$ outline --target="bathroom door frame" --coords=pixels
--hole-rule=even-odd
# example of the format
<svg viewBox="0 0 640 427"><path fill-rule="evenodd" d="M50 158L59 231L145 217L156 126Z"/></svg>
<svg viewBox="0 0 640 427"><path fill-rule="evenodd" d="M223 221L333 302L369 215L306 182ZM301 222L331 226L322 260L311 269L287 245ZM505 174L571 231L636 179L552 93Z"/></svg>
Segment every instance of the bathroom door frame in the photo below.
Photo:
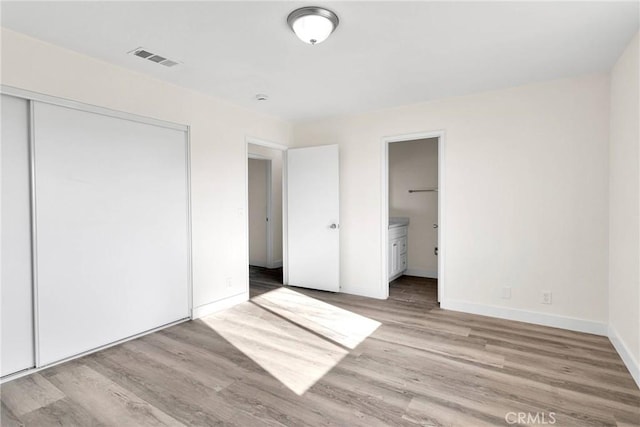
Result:
<svg viewBox="0 0 640 427"><path fill-rule="evenodd" d="M389 211L389 144L394 143L434 138L438 138L438 279L437 301L441 302L445 300L446 287L445 282L446 232L445 198L446 194L445 169L445 130L436 130L415 133L394 135L383 137L381 143L382 172L381 193L381 254L381 294L384 299L389 298L388 261L388 248L389 242L388 233Z"/></svg>

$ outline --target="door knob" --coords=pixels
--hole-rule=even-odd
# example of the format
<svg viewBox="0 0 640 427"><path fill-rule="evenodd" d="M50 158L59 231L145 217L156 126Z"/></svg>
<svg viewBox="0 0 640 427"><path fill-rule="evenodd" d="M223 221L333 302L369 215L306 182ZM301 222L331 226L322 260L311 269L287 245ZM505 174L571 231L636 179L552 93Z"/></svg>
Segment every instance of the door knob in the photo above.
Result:
<svg viewBox="0 0 640 427"><path fill-rule="evenodd" d="M333 229L337 229L338 227L338 225L334 223L330 225L330 228Z"/></svg>
<svg viewBox="0 0 640 427"><path fill-rule="evenodd" d="M438 224L433 224L433 228L436 229L438 228Z"/></svg>

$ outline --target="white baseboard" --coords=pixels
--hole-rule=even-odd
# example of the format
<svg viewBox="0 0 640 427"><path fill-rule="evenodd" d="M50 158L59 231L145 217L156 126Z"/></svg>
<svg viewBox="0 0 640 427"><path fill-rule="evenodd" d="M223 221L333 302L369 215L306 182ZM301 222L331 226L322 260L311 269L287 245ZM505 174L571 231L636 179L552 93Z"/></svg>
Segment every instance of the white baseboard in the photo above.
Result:
<svg viewBox="0 0 640 427"><path fill-rule="evenodd" d="M518 321L540 325L560 328L575 331L589 333L604 336L608 336L608 328L606 323L546 313L536 312L518 309L480 304L457 300L446 299L442 301L440 305L443 309L481 315L498 318Z"/></svg>
<svg viewBox="0 0 640 427"><path fill-rule="evenodd" d="M275 261L271 264L267 263L263 264L264 263L260 263L250 262L249 265L251 266L263 268L272 269L279 268L283 266L283 264L282 260L278 260L280 261Z"/></svg>
<svg viewBox="0 0 640 427"><path fill-rule="evenodd" d="M415 269L409 268L403 273L406 275L418 277L430 278L437 279L438 275L437 271L432 271L420 269Z"/></svg>
<svg viewBox="0 0 640 427"><path fill-rule="evenodd" d="M615 329L609 324L608 332L608 336L611 342L623 361L639 388L640 388L640 363L633 355Z"/></svg>
<svg viewBox="0 0 640 427"><path fill-rule="evenodd" d="M359 296L370 298L386 300L388 296L383 295L381 291L376 292L372 292L372 289L360 287L341 287L338 293L341 293Z"/></svg>
<svg viewBox="0 0 640 427"><path fill-rule="evenodd" d="M404 272L400 272L394 275L389 277L388 280L390 282L391 282L396 279L402 276L402 275L406 273L403 271ZM368 295L364 295L362 296L366 296Z"/></svg>
<svg viewBox="0 0 640 427"><path fill-rule="evenodd" d="M251 266L263 268L267 268L267 264L266 263L256 262L251 262L250 260L249 265L250 266Z"/></svg>
<svg viewBox="0 0 640 427"><path fill-rule="evenodd" d="M203 305L193 308L192 313L192 317L194 320L208 315L231 307L233 306L249 300L249 292L243 292L243 293L233 296L225 298L221 300Z"/></svg>
<svg viewBox="0 0 640 427"><path fill-rule="evenodd" d="M278 268L282 267L283 265L283 261L281 260L277 260L267 266L267 268L271 269Z"/></svg>

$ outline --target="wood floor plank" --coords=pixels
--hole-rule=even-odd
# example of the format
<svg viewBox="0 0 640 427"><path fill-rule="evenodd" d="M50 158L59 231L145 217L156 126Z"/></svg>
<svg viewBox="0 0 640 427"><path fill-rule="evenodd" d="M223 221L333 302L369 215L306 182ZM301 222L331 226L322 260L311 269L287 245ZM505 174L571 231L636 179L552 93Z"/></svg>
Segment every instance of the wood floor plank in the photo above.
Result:
<svg viewBox="0 0 640 427"><path fill-rule="evenodd" d="M440 400L436 401L422 398L417 398L412 400L406 413L404 419L412 421L415 424L423 426L463 426L486 427L500 425L502 420L497 419L493 417L484 417L479 414L469 413L469 411L456 405Z"/></svg>
<svg viewBox="0 0 640 427"><path fill-rule="evenodd" d="M184 323L1 385L2 426L86 425L91 426L165 425L232 426L461 426L506 425L505 416L510 412L556 416L557 426L640 426L640 391L607 337L443 310L437 305L437 280L404 276L392 282L388 301L298 288L281 288L282 271L251 267L250 274L252 300L203 319Z"/></svg>
<svg viewBox="0 0 640 427"><path fill-rule="evenodd" d="M77 362L73 362L61 369L54 366L53 371L46 377L70 399L75 403L81 406L102 423L106 425L128 425L173 426L178 427L184 425L133 393L117 384L108 378L85 365Z"/></svg>
<svg viewBox="0 0 640 427"><path fill-rule="evenodd" d="M347 350L329 339L325 339L303 327L298 326L251 303L240 304L235 310L228 310L203 319L215 332L221 335L257 363L264 369L299 394L303 393L348 354Z"/></svg>
<svg viewBox="0 0 640 427"><path fill-rule="evenodd" d="M429 352L441 354L454 358L468 360L480 363L501 367L504 362L504 357L500 355L490 353L484 350L486 343L482 340L467 340L463 342L456 342L454 337L447 337L436 334L430 334L423 331L419 331L412 329L399 327L395 325L384 325L374 334L374 338L410 347L417 348Z"/></svg>
<svg viewBox="0 0 640 427"><path fill-rule="evenodd" d="M24 423L7 407L3 401L0 404L0 426L7 427L19 427L24 426Z"/></svg>
<svg viewBox="0 0 640 427"><path fill-rule="evenodd" d="M274 422L286 426L308 425L315 426L328 426L333 425L332 421L316 408L306 405L301 405L296 394L289 390L272 377L263 375L252 374L248 377L234 383L219 394L230 404L249 413L266 424Z"/></svg>
<svg viewBox="0 0 640 427"><path fill-rule="evenodd" d="M412 395L378 383L352 375L351 371L336 368L324 378L313 386L305 396L321 407L326 407L328 411L335 412L335 405L347 407L351 414L361 414L361 420L372 425L386 425L401 426L409 424L402 417L411 399ZM352 415L348 415L341 422L348 424Z"/></svg>
<svg viewBox="0 0 640 427"><path fill-rule="evenodd" d="M57 388L40 374L36 373L34 374L20 378L2 385L1 398L4 405L14 414L19 417L27 413L38 409L65 397L65 394Z"/></svg>
<svg viewBox="0 0 640 427"><path fill-rule="evenodd" d="M544 358L522 354L518 354L493 346L487 346L487 350L505 355L505 368L544 376L550 380L556 380L583 385L591 389L600 389L602 393L615 392L625 396L633 402L640 397L640 392L634 382L623 376L613 376L611 371L597 368L577 362L569 362L562 360Z"/></svg>
<svg viewBox="0 0 640 427"><path fill-rule="evenodd" d="M635 393L640 393L635 382L626 369L620 370L616 364L595 365L595 364L573 359L556 357L492 344L487 344L486 351L493 352L503 355L506 360L525 363L528 369L535 369L539 366L543 366L555 373L571 373L592 379L607 387L619 387Z"/></svg>
<svg viewBox="0 0 640 427"><path fill-rule="evenodd" d="M568 343L560 343L551 340L539 339L533 340L532 338L520 336L515 334L490 332L473 329L469 336L493 342L500 341L506 342L522 346L530 346L541 347L550 352L554 352L560 355L572 355L578 352L582 358L597 362L609 364L622 364L618 355L608 350L602 350L578 346L574 346Z"/></svg>
<svg viewBox="0 0 640 427"><path fill-rule="evenodd" d="M143 337L142 339L123 344L123 348L139 353L148 357L159 364L167 366L191 381L200 383L208 389L214 390L218 392L236 381L223 373L218 374L214 373L210 375L202 375L203 365L192 363L189 358L181 355L176 356L176 354L169 351L166 345L166 341L161 345L154 345L157 341L151 337Z"/></svg>
<svg viewBox="0 0 640 427"><path fill-rule="evenodd" d="M338 344L352 349L379 327L380 323L361 315L335 306L290 289L282 288L276 291L266 293L252 299L253 304L269 311L289 321L297 326L302 327Z"/></svg>
<svg viewBox="0 0 640 427"><path fill-rule="evenodd" d="M22 420L26 426L71 426L94 427L104 427L106 424L96 419L91 413L81 406L73 402L69 398L64 398L22 416Z"/></svg>
<svg viewBox="0 0 640 427"><path fill-rule="evenodd" d="M483 365L473 365L463 361L458 361L437 355L426 355L414 351L415 357L409 359L411 368L398 365L395 354L381 354L367 350L360 358L365 361L360 365L352 366L345 364L342 369L355 369L357 375L372 378L375 374L380 381L388 381L420 397L437 401L446 398L452 402L458 401L457 405L471 409L475 407L474 413L483 413L489 417L508 412L508 409L535 413L553 411L562 413L562 408L556 404L561 394L557 388L525 378L515 377L494 367ZM574 399L566 406L579 410L579 418L570 413L563 413L563 422L573 425L612 425L613 421L610 408L594 408L580 404L580 399ZM465 404L460 403L461 395L466 399ZM417 368L422 366L431 366L428 370ZM473 381L469 381L469 377L473 377Z"/></svg>
<svg viewBox="0 0 640 427"><path fill-rule="evenodd" d="M521 331L528 336L535 337L541 336L554 337L560 339L567 339L595 343L613 350L613 348L607 337L603 336L534 324L479 315L472 314L449 310L445 310L438 307L430 309L429 314L452 323L462 323L476 329L480 330L484 329L493 330L498 332Z"/></svg>
<svg viewBox="0 0 640 427"><path fill-rule="evenodd" d="M131 391L160 410L168 414L185 425L223 425L234 417L234 411L223 404L215 397L216 391L194 381L190 379L186 379L174 372L170 368L155 362L151 359L122 348L111 348L115 351L94 354L86 363L90 366L123 387Z"/></svg>
<svg viewBox="0 0 640 427"><path fill-rule="evenodd" d="M537 406L553 405L556 399L566 392L557 386L572 387L571 401L567 406L587 413L591 412L596 419L599 414L603 419L610 420L610 414L617 411L627 417L632 415L638 405L638 400L631 397L629 401L611 401L611 406L606 406L607 399L595 396L588 405L584 405L585 397L571 384L554 384L555 380L533 376L516 370L511 371L480 364L474 365L463 360L457 360L439 355L420 351L416 349L398 349L388 343L384 347L372 341L367 343L362 357L371 359L362 365L372 370L389 372L393 380L402 379L406 374L411 378L423 378L424 383L444 382L443 387L450 383L457 384L457 390L461 393L473 392L478 387L495 390L495 399L500 399L500 395L511 396L515 395L528 401ZM396 366L398 360L405 361L407 366L415 366L421 363L430 366L428 370L411 373L412 369L404 366ZM600 395L602 390L595 387L583 389L596 396ZM460 372L465 372L466 377L460 377ZM468 381L467 376L472 376L473 381ZM590 410L597 408L595 412Z"/></svg>

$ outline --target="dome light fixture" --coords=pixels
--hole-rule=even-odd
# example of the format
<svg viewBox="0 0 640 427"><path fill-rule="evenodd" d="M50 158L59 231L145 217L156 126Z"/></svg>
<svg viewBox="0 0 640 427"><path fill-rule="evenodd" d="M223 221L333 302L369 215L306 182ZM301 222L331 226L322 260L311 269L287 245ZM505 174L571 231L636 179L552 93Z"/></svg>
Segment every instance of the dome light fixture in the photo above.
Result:
<svg viewBox="0 0 640 427"><path fill-rule="evenodd" d="M296 35L304 42L313 45L320 43L327 39L332 32L337 28L339 21L338 16L333 12L324 8L313 6L296 9L290 13L287 19L287 22Z"/></svg>

